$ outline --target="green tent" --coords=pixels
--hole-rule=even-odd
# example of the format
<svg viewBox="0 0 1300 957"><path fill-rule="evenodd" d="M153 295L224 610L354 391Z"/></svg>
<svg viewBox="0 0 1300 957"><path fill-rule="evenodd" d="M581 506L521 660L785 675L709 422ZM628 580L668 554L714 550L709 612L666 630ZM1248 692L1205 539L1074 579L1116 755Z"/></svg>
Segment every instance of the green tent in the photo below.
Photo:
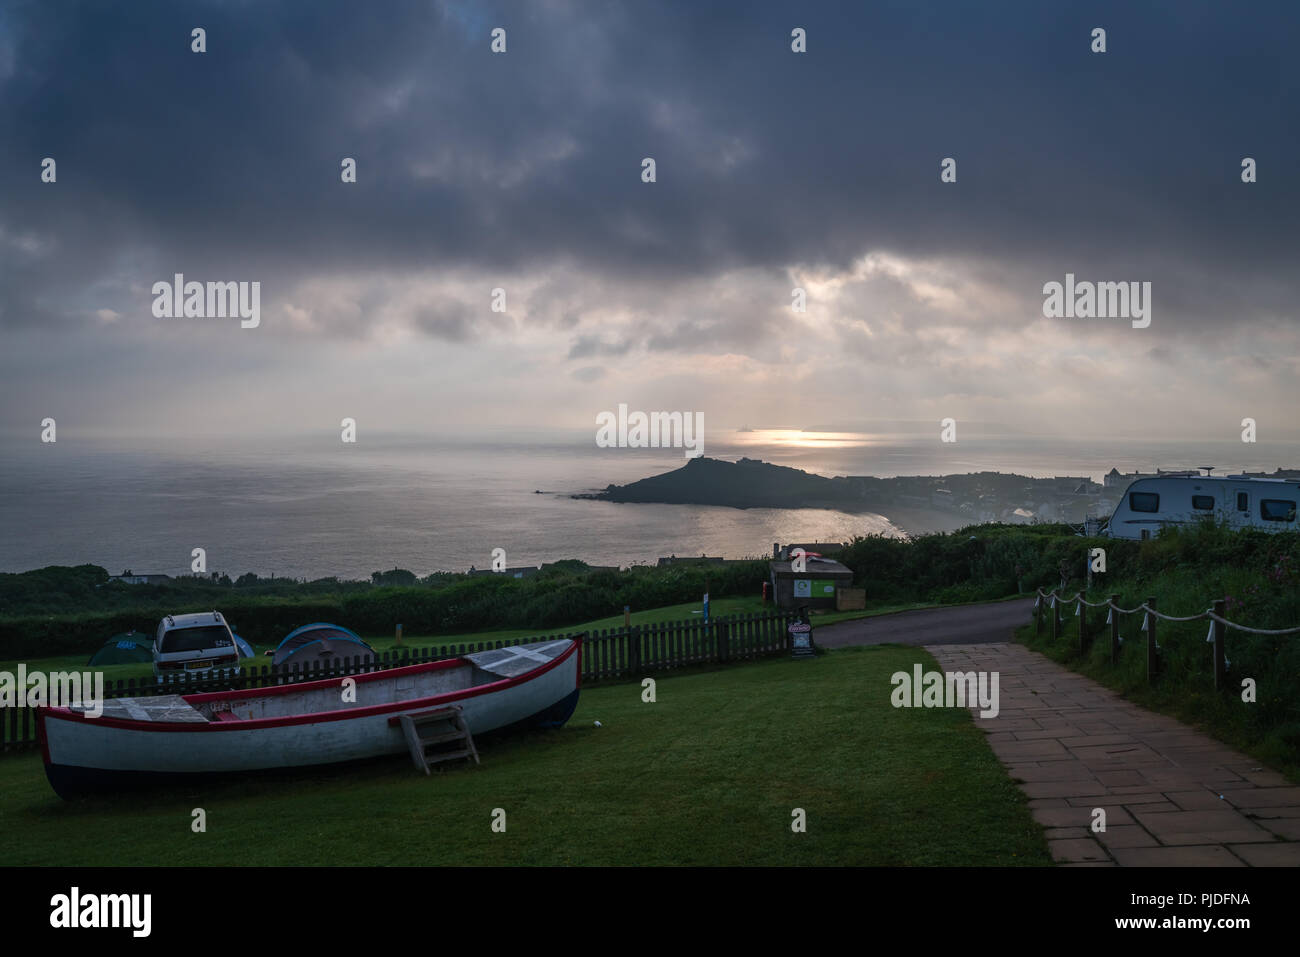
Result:
<svg viewBox="0 0 1300 957"><path fill-rule="evenodd" d="M118 634L109 639L89 660L88 665L95 666L129 663L148 662L152 661L152 638L142 633L133 631L128 633Z"/></svg>

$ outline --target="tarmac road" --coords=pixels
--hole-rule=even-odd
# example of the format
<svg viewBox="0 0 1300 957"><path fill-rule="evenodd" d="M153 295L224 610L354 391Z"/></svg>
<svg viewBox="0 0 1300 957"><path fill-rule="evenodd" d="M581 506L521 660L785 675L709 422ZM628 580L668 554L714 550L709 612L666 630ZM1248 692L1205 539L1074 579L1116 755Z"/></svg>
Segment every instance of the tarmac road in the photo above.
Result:
<svg viewBox="0 0 1300 957"><path fill-rule="evenodd" d="M907 611L814 627L813 635L815 644L820 647L832 648L856 645L901 644L905 645L968 644L1011 641L1013 629L1031 621L1032 597L1008 601Z"/></svg>

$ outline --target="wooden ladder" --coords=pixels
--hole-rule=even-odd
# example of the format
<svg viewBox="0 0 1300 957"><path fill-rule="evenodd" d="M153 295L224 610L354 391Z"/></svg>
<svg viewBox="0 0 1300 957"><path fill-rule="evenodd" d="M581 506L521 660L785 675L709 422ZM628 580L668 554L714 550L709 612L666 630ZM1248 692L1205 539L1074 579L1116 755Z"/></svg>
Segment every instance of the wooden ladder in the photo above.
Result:
<svg viewBox="0 0 1300 957"><path fill-rule="evenodd" d="M476 765L481 763L472 735L464 721L461 706L451 705L427 711L398 715L415 766L427 775L431 773L430 764L463 758L473 758ZM464 741L464 747L443 751L429 752L428 748L456 741Z"/></svg>

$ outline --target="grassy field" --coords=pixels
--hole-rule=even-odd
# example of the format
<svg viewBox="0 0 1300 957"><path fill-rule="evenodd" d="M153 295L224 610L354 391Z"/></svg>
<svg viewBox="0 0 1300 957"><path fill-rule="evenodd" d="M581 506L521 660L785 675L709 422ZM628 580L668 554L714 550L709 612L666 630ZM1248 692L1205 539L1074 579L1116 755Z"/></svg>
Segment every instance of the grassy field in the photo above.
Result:
<svg viewBox="0 0 1300 957"><path fill-rule="evenodd" d="M585 690L573 720L563 730L480 740L483 766L449 768L428 778L415 771L406 755L336 769L244 777L217 785L63 802L49 789L38 756L0 758L0 860L12 865L277 865L326 864L449 865L676 864L723 865L1050 865L1042 830L964 709L894 709L889 705L890 675L919 661L931 669L935 662L921 649L882 647L837 650L810 661L776 660L657 680L657 702L644 704L640 684L621 684ZM191 833L191 811L200 806L207 812L207 833ZM794 808L807 812L807 833L790 830ZM492 833L493 808L506 810L506 833Z"/></svg>

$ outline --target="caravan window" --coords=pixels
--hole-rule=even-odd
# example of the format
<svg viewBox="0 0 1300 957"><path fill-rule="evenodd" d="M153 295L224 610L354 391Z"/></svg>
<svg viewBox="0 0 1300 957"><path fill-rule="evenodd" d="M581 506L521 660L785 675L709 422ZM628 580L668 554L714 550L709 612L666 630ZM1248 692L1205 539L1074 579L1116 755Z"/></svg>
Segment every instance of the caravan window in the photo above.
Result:
<svg viewBox="0 0 1300 957"><path fill-rule="evenodd" d="M1267 521L1293 522L1296 518L1296 502L1288 500L1269 500L1265 499L1260 501L1260 510L1261 518Z"/></svg>
<svg viewBox="0 0 1300 957"><path fill-rule="evenodd" d="M1238 492L1236 498L1238 511L1247 512L1249 511L1249 495L1245 492Z"/></svg>
<svg viewBox="0 0 1300 957"><path fill-rule="evenodd" d="M1209 495L1194 495L1192 498L1192 508L1195 510L1203 510L1212 511L1214 508L1214 497Z"/></svg>
<svg viewBox="0 0 1300 957"><path fill-rule="evenodd" d="M1131 510L1135 512L1146 512L1153 513L1159 511L1159 495L1154 493L1130 492L1129 497L1129 505Z"/></svg>

